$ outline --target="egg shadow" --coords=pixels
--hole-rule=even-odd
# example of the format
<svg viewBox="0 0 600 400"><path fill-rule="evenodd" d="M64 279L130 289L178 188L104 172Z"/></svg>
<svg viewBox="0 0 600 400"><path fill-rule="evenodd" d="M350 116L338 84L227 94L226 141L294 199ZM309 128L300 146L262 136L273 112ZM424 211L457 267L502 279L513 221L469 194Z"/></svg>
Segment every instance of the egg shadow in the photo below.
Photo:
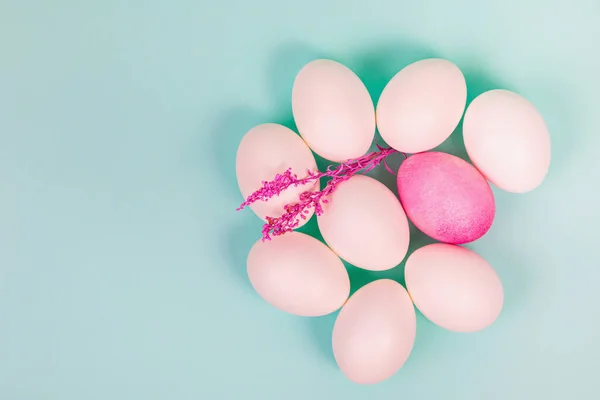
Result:
<svg viewBox="0 0 600 400"><path fill-rule="evenodd" d="M529 92L524 93L516 91L530 101L540 112L544 118L548 129L551 141L551 161L545 182L553 179L556 174L570 173L573 164L580 157L585 157L584 153L594 151L597 147L598 141L592 141L589 136L576 134L583 130L574 116L577 106L569 95L569 91L560 81L554 80L551 85L546 81L533 76L528 83Z"/></svg>
<svg viewBox="0 0 600 400"><path fill-rule="evenodd" d="M223 239L219 242L224 244L220 254L226 255L226 267L228 268L238 284L246 290L255 293L249 280L246 269L246 263L248 254L253 245L260 239L261 225L261 221L254 215L243 218L237 223L226 230Z"/></svg>
<svg viewBox="0 0 600 400"><path fill-rule="evenodd" d="M383 43L379 43L362 51L356 51L357 57L350 58L342 62L358 75L365 85L373 101L374 105L376 105L383 90L392 77L403 68L410 64L423 59L439 57L439 54L430 47L414 42L392 40Z"/></svg>
<svg viewBox="0 0 600 400"><path fill-rule="evenodd" d="M511 213L515 212L513 205L519 202L516 195L495 189L496 199L500 198L500 204L512 204L510 209L504 208L497 210L496 218L500 219L500 223L494 223L488 232L481 239L463 246L476 252L484 257L497 273L502 283L505 295L502 315L521 311L522 307L528 300L527 295L534 279L528 266L536 261L529 259L529 253L521 251L519 246L499 246L504 240L503 235L506 229L502 224L505 220L510 224ZM510 242L515 244L515 239Z"/></svg>
<svg viewBox="0 0 600 400"><path fill-rule="evenodd" d="M340 311L338 310L328 315L317 317L310 317L305 319L307 331L310 338L319 357L323 358L329 366L337 368L337 366L333 352L332 345L332 333L336 318Z"/></svg>

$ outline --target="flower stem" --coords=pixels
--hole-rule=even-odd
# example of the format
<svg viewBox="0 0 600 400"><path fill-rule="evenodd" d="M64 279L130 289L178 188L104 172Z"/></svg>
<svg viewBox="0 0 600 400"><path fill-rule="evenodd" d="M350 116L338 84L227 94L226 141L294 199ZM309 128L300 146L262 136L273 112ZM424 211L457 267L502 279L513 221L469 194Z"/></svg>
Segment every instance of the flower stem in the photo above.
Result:
<svg viewBox="0 0 600 400"><path fill-rule="evenodd" d="M328 202L327 198L335 189L338 185L361 171L365 173L370 171L383 162L386 168L390 173L395 174L386 163L387 156L399 152L391 147L385 148L377 145L378 150L367 154L357 159L352 159L335 166L329 166L325 172L314 172L309 170L304 178L300 178L289 169L282 173L276 175L272 181L262 181L262 187L250 195L237 209L238 211L258 201L267 201L271 198L278 195L291 186L295 187L317 181L323 177L331 178L324 189L320 191L306 191L300 194L298 203L284 205L285 213L279 217L266 217L267 222L263 225L262 234L262 240L270 240L272 236L282 235L297 228L301 220L305 220L313 207L317 216L323 214L323 204Z"/></svg>

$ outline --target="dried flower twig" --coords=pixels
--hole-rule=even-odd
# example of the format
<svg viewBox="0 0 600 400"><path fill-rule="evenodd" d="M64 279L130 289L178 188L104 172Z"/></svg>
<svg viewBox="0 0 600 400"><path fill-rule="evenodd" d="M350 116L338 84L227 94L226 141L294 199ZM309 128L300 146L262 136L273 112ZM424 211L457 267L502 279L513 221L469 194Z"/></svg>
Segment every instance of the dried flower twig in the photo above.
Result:
<svg viewBox="0 0 600 400"><path fill-rule="evenodd" d="M272 236L282 235L298 227L300 220L305 220L313 207L316 214L320 216L323 212L323 204L329 201L325 198L330 195L338 185L361 171L365 173L370 171L383 162L386 168L390 173L394 174L387 164L386 160L388 156L398 152L392 148L384 148L377 145L378 150L367 154L359 158L349 160L340 164L336 167L331 166L324 172L307 171L305 178L300 178L289 169L282 173L276 175L272 181L262 181L262 187L250 195L237 209L239 211L257 201L267 201L292 186L296 187L302 185L313 183L323 177L331 178L324 189L320 191L306 191L300 194L298 203L284 205L285 213L279 217L266 217L267 222L263 226L262 232L263 240L270 240Z"/></svg>

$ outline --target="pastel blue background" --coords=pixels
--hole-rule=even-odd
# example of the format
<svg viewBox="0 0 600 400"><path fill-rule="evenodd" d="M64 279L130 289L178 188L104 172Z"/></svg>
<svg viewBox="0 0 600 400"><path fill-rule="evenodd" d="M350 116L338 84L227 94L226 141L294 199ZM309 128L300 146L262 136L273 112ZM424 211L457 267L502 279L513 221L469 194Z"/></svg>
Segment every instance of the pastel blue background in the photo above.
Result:
<svg viewBox="0 0 600 400"><path fill-rule="evenodd" d="M598 229L600 222L598 93L600 89L600 4L597 0L455 1L360 0L82 1L1 0L0 11L0 398L4 400L213 399L374 399L585 399L598 398L600 365ZM419 316L417 340L412 356L399 374L377 386L358 386L346 380L333 363L329 337L335 315L314 319L293 318L270 307L253 292L245 274L245 256L260 232L260 222L249 212L233 212L241 200L235 181L235 151L240 138L252 126L265 122L291 123L290 96L293 77L303 64L317 57L335 58L358 72L376 99L387 80L407 63L431 56L448 58L464 69L471 96L494 87L515 90L530 99L546 117L553 141L553 162L546 182L527 196L497 192L496 224L485 238L470 246L494 264L506 287L505 309L493 328L465 336L444 331ZM381 276L402 280L402 267L380 275L353 272L353 288ZM460 155L460 134L441 146Z"/></svg>

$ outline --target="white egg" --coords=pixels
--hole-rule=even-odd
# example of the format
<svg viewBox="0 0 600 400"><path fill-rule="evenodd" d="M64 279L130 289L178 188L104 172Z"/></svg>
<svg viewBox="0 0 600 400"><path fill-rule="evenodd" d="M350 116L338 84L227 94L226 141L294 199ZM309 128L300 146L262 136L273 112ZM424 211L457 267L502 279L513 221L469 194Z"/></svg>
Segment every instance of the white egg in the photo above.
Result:
<svg viewBox="0 0 600 400"><path fill-rule="evenodd" d="M261 297L276 308L295 315L306 316L319 316L328 314L340 308L348 298L350 289L350 283L348 274L341 260L325 245L313 237L297 232L293 232L280 236L276 236L270 241L259 240L252 248L248 256L247 265L248 276L254 288Z"/></svg>
<svg viewBox="0 0 600 400"><path fill-rule="evenodd" d="M389 378L402 368L412 351L416 335L416 312L407 291L397 282L387 279L381 279L365 285L352 295L340 312L335 322L332 337L332 347L337 364L348 379L358 384L373 384L381 382Z"/></svg>
<svg viewBox="0 0 600 400"><path fill-rule="evenodd" d="M242 139L237 151L236 164L236 173L239 188L244 198L246 198L261 187L263 181L272 181L277 174L284 173L289 167L300 178L306 176L308 170L317 171L315 158L305 142L291 130L281 125L275 124L262 124L251 129ZM266 201L258 201L250 206L257 216L264 220L268 217L278 217L284 214L284 205L298 203L301 192L318 189L320 184L316 183L303 186L293 186L285 190L278 196L273 197ZM311 208L306 220L300 220L298 227L304 225L315 211Z"/></svg>
<svg viewBox="0 0 600 400"><path fill-rule="evenodd" d="M551 156L551 144L548 129L542 116L533 104L518 94L505 90L491 90L480 95L470 104L465 114L463 129L465 148L472 162L489 181L501 189L515 193L523 193L533 190L542 183L548 172Z"/></svg>
<svg viewBox="0 0 600 400"><path fill-rule="evenodd" d="M429 319L436 324L448 330L459 332L474 332L490 326L500 315L504 300L503 286L496 272L485 259L471 250L451 244L435 243L420 248L411 254L406 263L405 270L405 277L407 288L417 308Z"/></svg>
<svg viewBox="0 0 600 400"><path fill-rule="evenodd" d="M378 101L376 114L377 118L377 126L382 138L389 145L397 150L407 153L416 153L429 150L439 145L449 137L460 121L466 105L467 90L465 78L459 68L449 61L441 59L426 59L414 63L404 68L395 75L385 87Z"/></svg>
<svg viewBox="0 0 600 400"><path fill-rule="evenodd" d="M327 200L323 208L324 212L317 219L319 228L324 239L333 251L346 261L358 267L369 270L379 271L393 268L401 262L405 256L409 246L409 231L408 220L398 199L385 185L375 179L362 175L355 175L346 181L339 184Z"/></svg>
<svg viewBox="0 0 600 400"><path fill-rule="evenodd" d="M371 146L374 137L376 124L374 106L371 98L365 86L356 74L340 63L329 60L315 60L303 67L296 77L293 87L292 96L292 106L294 118L300 134L313 151L323 158L337 162L359 157L365 154Z"/></svg>

